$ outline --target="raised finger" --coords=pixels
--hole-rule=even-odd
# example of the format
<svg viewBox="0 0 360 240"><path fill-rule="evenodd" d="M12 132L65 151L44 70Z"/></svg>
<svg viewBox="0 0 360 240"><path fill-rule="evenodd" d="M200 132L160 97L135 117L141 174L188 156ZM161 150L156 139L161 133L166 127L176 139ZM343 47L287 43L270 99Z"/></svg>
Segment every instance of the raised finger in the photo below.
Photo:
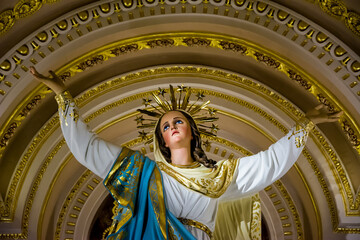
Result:
<svg viewBox="0 0 360 240"><path fill-rule="evenodd" d="M339 118L337 117L329 117L327 121L328 122L335 122L339 120Z"/></svg>
<svg viewBox="0 0 360 240"><path fill-rule="evenodd" d="M36 73L36 69L32 66L30 66L30 73L34 75Z"/></svg>
<svg viewBox="0 0 360 240"><path fill-rule="evenodd" d="M319 110L325 107L325 105L321 103L321 104L318 105L314 108L317 110Z"/></svg>
<svg viewBox="0 0 360 240"><path fill-rule="evenodd" d="M339 112L333 114L333 117L337 117L338 118L342 116L343 115L343 111L339 111Z"/></svg>
<svg viewBox="0 0 360 240"><path fill-rule="evenodd" d="M31 74L37 78L44 78L42 79L47 78L38 72L37 71L34 67L30 67L30 70Z"/></svg>
<svg viewBox="0 0 360 240"><path fill-rule="evenodd" d="M30 72L31 74L37 76L42 74L39 74L35 68L36 67L31 66L30 68Z"/></svg>

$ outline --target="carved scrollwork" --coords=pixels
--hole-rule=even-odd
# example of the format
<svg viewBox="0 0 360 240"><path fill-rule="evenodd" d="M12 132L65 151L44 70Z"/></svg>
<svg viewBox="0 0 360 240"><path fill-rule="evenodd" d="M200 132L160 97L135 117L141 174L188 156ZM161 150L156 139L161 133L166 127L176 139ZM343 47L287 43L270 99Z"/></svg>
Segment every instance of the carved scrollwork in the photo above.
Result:
<svg viewBox="0 0 360 240"><path fill-rule="evenodd" d="M287 72L290 78L295 81L297 82L303 87L307 90L309 90L310 89L312 85L307 81L300 75L296 73L296 72L292 70L288 70Z"/></svg>
<svg viewBox="0 0 360 240"><path fill-rule="evenodd" d="M0 147L2 148L7 146L9 141L12 137L13 136L15 131L18 126L16 123L11 123L7 130L6 131L3 137L0 141Z"/></svg>
<svg viewBox="0 0 360 240"><path fill-rule="evenodd" d="M35 108L36 104L37 106L38 104L41 100L41 96L40 95L36 95L23 109L20 114L20 116L25 117L28 115L31 110Z"/></svg>
<svg viewBox="0 0 360 240"><path fill-rule="evenodd" d="M239 44L234 43L225 41L220 41L220 47L221 45L224 50L231 50L235 52L239 52L243 54L245 54L247 50L247 48L246 47Z"/></svg>
<svg viewBox="0 0 360 240"><path fill-rule="evenodd" d="M349 11L343 2L339 0L326 0L324 1L318 1L320 2L320 6L323 10L324 11L330 15L338 18L344 20L346 26L354 33L359 36L360 36L360 15L357 13L353 11Z"/></svg>
<svg viewBox="0 0 360 240"><path fill-rule="evenodd" d="M355 132L350 125L347 120L344 120L342 123L342 127L347 136L349 140L355 147L360 146L360 141L356 135Z"/></svg>
<svg viewBox="0 0 360 240"><path fill-rule="evenodd" d="M139 48L138 44L129 44L131 45L126 45L116 48L115 48L111 50L111 54L115 55L116 56L120 56L122 54L139 50Z"/></svg>
<svg viewBox="0 0 360 240"><path fill-rule="evenodd" d="M64 82L68 80L71 76L71 74L68 70L67 72L65 72L58 77Z"/></svg>
<svg viewBox="0 0 360 240"><path fill-rule="evenodd" d="M328 0L326 1L322 1L321 5L320 5L323 10L329 14L336 17L341 17L347 12L347 8L346 7L341 1L337 0Z"/></svg>
<svg viewBox="0 0 360 240"><path fill-rule="evenodd" d="M211 40L202 38L184 38L183 41L187 46L210 46L211 42Z"/></svg>
<svg viewBox="0 0 360 240"><path fill-rule="evenodd" d="M30 15L34 13L38 10L39 10L42 5L42 2L39 0L20 0L15 6L13 11L14 13L14 17L17 19L19 19Z"/></svg>
<svg viewBox="0 0 360 240"><path fill-rule="evenodd" d="M5 33L6 32L14 25L15 19L13 15L13 11L11 10L6 10L0 14L0 35Z"/></svg>
<svg viewBox="0 0 360 240"><path fill-rule="evenodd" d="M278 68L280 67L281 63L278 61L274 59L273 58L261 53L257 52L255 52L254 55L258 61L262 62L271 67Z"/></svg>
<svg viewBox="0 0 360 240"><path fill-rule="evenodd" d="M360 36L360 15L357 13L353 12L349 12L345 21L345 23L349 29L353 31L353 32L359 36Z"/></svg>
<svg viewBox="0 0 360 240"><path fill-rule="evenodd" d="M158 39L156 40L148 41L147 44L149 46L152 48L158 47L162 47L173 46L174 44L174 40L172 39Z"/></svg>
<svg viewBox="0 0 360 240"><path fill-rule="evenodd" d="M91 58L86 60L86 61L83 62L78 65L77 64L77 68L83 71L86 69L98 64L104 62L105 58L103 55L98 55L96 56Z"/></svg>
<svg viewBox="0 0 360 240"><path fill-rule="evenodd" d="M335 108L331 102L322 94L317 94L317 97L320 103L321 103L327 107L328 111L332 113L336 111Z"/></svg>

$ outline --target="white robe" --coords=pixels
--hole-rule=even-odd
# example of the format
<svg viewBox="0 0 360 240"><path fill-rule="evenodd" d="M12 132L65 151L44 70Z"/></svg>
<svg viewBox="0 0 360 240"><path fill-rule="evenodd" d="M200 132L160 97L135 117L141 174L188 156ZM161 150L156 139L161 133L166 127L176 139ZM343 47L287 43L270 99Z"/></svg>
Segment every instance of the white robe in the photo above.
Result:
<svg viewBox="0 0 360 240"><path fill-rule="evenodd" d="M182 218L194 220L206 225L213 232L215 228L215 222L219 201L226 200L231 200L256 193L280 178L289 170L296 161L302 151L304 143L297 147L295 141L295 137L304 137L304 132L291 129L288 134L269 147L267 151L262 151L257 154L239 159L238 167L234 173L233 180L223 195L218 198L211 198L187 188L165 172L161 170L162 174L164 190L165 190L167 208L178 218ZM65 109L59 108L59 112L62 131L68 146L76 159L83 165L102 178L106 177L116 159L121 151L121 147L105 141L89 130L88 126L82 121L81 117L75 119L77 108L74 102L70 102ZM209 239L208 235L203 231L197 228L189 226L184 226L198 239Z"/></svg>

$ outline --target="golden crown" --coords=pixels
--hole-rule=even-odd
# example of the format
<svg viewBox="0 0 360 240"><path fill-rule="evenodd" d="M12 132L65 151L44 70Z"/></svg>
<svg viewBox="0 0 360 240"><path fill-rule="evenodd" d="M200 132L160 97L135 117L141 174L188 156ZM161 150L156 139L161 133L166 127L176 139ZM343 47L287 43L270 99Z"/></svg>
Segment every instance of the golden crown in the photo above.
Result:
<svg viewBox="0 0 360 240"><path fill-rule="evenodd" d="M147 119L142 116L137 116L135 120L137 123L139 129L151 129L151 132L139 131L139 137L146 143L151 143L153 140L154 129L159 118L166 113L170 111L177 110L183 111L187 113L192 117L196 124L200 133L207 136L216 136L217 131L219 130L218 125L212 124L210 127L204 124L218 120L218 118L214 116L216 113L216 109L208 107L210 100L199 104L205 96L203 91L198 91L196 95L197 99L190 105L190 97L192 93L192 88L181 85L175 91L172 85L170 85L169 89L165 89L159 88L158 90L151 93L153 98L158 106L154 106L151 99L147 98L143 98L143 104L145 105L145 109L138 109L138 111L152 118L153 119ZM170 98L168 101L165 97L168 92ZM207 115L200 111L204 109L207 110Z"/></svg>

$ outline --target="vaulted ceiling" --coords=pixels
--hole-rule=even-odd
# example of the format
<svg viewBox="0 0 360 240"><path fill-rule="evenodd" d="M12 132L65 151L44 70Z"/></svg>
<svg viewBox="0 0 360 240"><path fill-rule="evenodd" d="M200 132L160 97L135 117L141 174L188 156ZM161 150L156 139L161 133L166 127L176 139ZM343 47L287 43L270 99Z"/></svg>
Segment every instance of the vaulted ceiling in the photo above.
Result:
<svg viewBox="0 0 360 240"><path fill-rule="evenodd" d="M203 93L217 112L219 130L216 138L207 139L206 153L214 159L245 156L263 150L286 133L291 126L308 110L321 103L332 113L343 109L344 113L338 122L318 125L310 135L306 148L294 167L281 179L260 192L262 213L270 239L359 239L360 229L360 28L360 3L355 0L298 0L294 1L212 0L125 0L119 1L22 0L0 2L0 222L0 239L90 239L97 218L109 218L110 213L98 213L106 204L107 195L100 178L84 168L73 158L62 136L53 93L34 79L29 72L29 67L34 66L44 74L53 69L65 82L80 108L81 114L90 127L106 140L138 149L152 157L151 146L144 145L136 127L136 109L143 107L143 100L159 88L184 85L191 87L193 91Z"/></svg>

